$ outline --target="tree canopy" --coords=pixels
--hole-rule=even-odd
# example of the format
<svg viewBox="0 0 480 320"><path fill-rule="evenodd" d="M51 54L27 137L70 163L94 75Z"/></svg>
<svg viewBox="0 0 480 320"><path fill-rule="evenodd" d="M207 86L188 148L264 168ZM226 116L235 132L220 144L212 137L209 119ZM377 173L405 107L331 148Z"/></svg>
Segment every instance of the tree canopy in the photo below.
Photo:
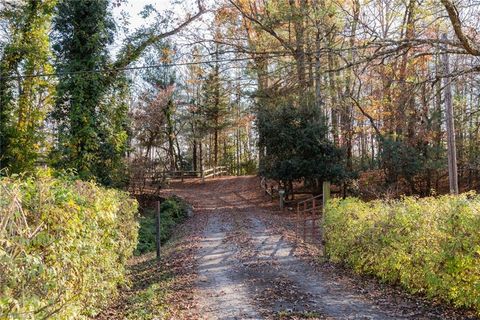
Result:
<svg viewBox="0 0 480 320"><path fill-rule="evenodd" d="M89 1L6 1L0 11L2 19L0 109L1 172L21 173L43 164L74 171L84 179L94 179L108 185L123 185L139 163L150 171L199 169L223 164L236 174L259 172L280 181L329 179L341 181L353 188L352 173L377 175L383 187L397 186L402 192L425 195L442 188L447 169L447 159L457 159L462 188L476 188L480 179L478 109L477 21L471 18L478 10L466 0L453 3L449 0L429 1L419 5L416 1L334 2L310 0L260 1L229 0L205 4L198 0L178 5L177 9L161 11L151 4L141 12L146 24L134 29L112 17L128 2L107 0Z"/></svg>

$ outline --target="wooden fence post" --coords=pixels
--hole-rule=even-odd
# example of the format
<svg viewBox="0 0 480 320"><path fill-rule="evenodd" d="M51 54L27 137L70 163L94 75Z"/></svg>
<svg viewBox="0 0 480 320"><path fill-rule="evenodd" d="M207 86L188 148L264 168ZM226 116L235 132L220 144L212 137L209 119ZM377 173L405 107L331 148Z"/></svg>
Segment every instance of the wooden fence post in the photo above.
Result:
<svg viewBox="0 0 480 320"><path fill-rule="evenodd" d="M158 262L160 259L161 247L161 243L160 224L160 201L157 201L156 220L156 258Z"/></svg>
<svg viewBox="0 0 480 320"><path fill-rule="evenodd" d="M321 237L322 253L323 257L326 257L326 252L325 248L326 244L325 242L324 227L325 217L326 211L325 209L329 200L331 195L330 190L330 182L328 181L324 181L323 184L322 188L323 194L323 202L321 220Z"/></svg>
<svg viewBox="0 0 480 320"><path fill-rule="evenodd" d="M285 190L281 189L279 189L279 197L280 205L280 209L283 213L284 209L284 200Z"/></svg>
<svg viewBox="0 0 480 320"><path fill-rule="evenodd" d="M322 188L323 192L323 209L325 209L327 202L330 198L331 194L330 189L330 182L328 181L324 181L323 184Z"/></svg>

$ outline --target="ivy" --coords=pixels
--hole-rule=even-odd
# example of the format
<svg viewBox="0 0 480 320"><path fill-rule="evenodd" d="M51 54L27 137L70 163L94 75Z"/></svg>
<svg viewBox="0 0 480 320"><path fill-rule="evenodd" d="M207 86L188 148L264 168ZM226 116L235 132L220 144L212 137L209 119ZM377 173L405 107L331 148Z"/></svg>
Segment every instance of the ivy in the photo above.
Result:
<svg viewBox="0 0 480 320"><path fill-rule="evenodd" d="M124 182L123 159L127 146L127 116L128 108L126 103L129 86L128 81L121 76L112 81L109 73L85 72L85 70L98 70L107 68L110 62L108 51L108 46L113 43L115 27L110 8L110 0L87 1L63 0L58 3L54 20L53 48L58 61L56 67L59 77L56 102L52 117L57 126L57 144L52 154L54 165L58 168L74 168L82 179L94 179L106 185L120 185Z"/></svg>
<svg viewBox="0 0 480 320"><path fill-rule="evenodd" d="M32 0L23 2L18 6L13 6L5 12L11 37L4 46L0 61L0 169L8 168L11 173L18 173L31 170L39 159L41 151L49 148L46 130L39 130L43 125L50 106L54 90L53 82L41 77L32 77L41 73L52 73L53 69L50 63L51 57L48 34L50 29L51 21L56 0L40 1ZM20 79L15 79L19 75L24 76Z"/></svg>

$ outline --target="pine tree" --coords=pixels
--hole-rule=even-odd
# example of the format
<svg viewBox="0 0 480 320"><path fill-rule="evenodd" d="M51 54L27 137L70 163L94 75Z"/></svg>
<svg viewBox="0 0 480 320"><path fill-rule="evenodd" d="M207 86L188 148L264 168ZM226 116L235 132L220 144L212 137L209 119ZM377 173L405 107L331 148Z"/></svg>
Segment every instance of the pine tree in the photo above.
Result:
<svg viewBox="0 0 480 320"><path fill-rule="evenodd" d="M219 134L224 128L228 127L228 123L226 117L228 113L227 106L227 99L224 88L222 87L218 64L216 65L212 71L208 75L204 83L202 90L202 101L199 112L203 119L203 126L202 131L209 133L213 135L213 161L210 165L218 166L219 160Z"/></svg>

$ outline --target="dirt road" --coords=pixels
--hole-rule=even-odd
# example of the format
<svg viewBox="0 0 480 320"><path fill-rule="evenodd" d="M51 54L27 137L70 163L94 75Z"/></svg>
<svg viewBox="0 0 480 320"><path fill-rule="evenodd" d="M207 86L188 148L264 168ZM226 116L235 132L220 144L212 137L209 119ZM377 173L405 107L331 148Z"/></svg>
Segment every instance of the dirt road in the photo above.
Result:
<svg viewBox="0 0 480 320"><path fill-rule="evenodd" d="M299 319L426 319L462 318L441 307L429 305L387 287L383 289L373 281L365 281L327 264L321 265L304 247L296 245L289 236L288 215L276 212L257 187L259 181L254 177L226 177L208 181L203 185L199 181L186 183L169 190L183 197L193 205L196 214L207 218L206 224L196 257L198 279L196 291L198 314L205 319L276 319L280 318Z"/></svg>

